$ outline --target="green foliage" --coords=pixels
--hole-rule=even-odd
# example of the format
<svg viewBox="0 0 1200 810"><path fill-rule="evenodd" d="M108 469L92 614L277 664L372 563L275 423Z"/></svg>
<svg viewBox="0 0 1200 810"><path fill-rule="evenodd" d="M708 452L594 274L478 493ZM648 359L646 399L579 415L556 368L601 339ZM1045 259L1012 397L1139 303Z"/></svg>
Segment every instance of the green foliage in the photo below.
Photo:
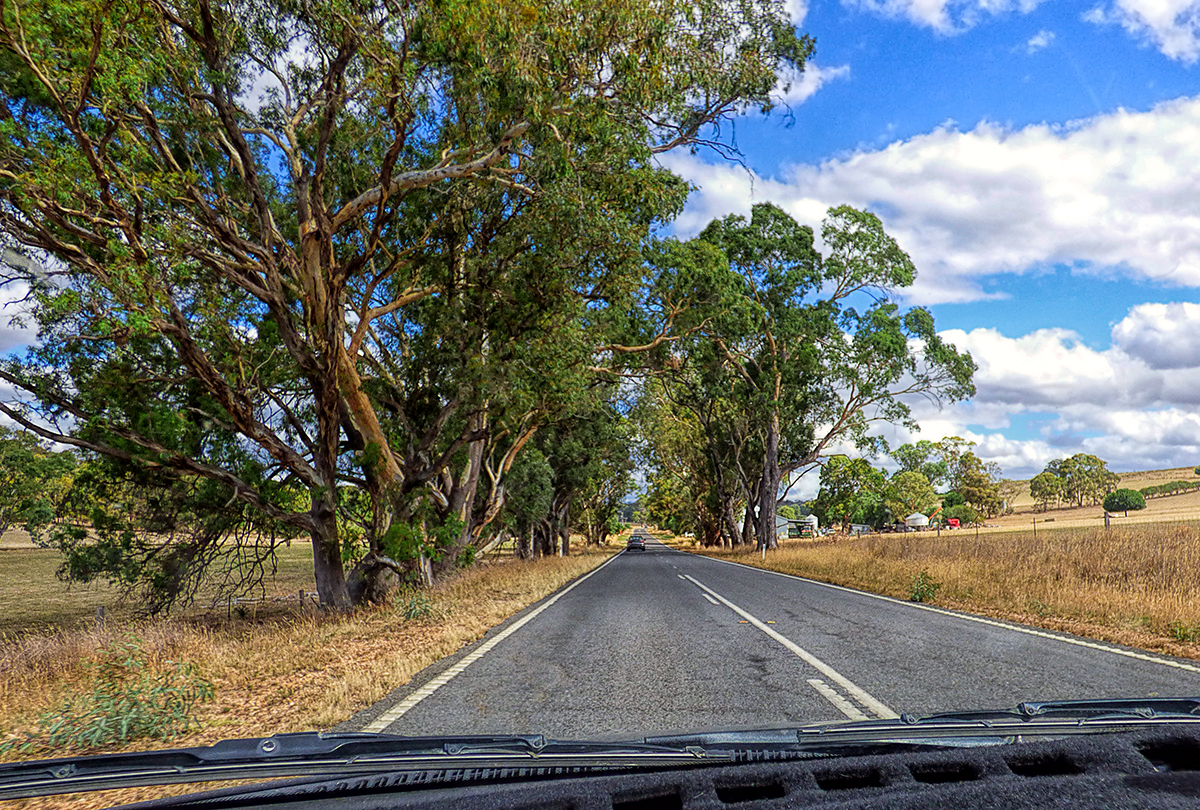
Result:
<svg viewBox="0 0 1200 810"><path fill-rule="evenodd" d="M1121 511L1126 513L1130 510L1140 510L1146 508L1145 499L1141 492L1135 490L1122 488L1108 494L1104 499L1103 508L1108 512L1114 512Z"/></svg>
<svg viewBox="0 0 1200 810"><path fill-rule="evenodd" d="M38 729L25 740L8 744L24 752L37 751L60 752L71 749L86 749L125 743L140 739L170 740L196 726L195 710L198 705L214 698L213 684L199 676L193 664L166 661L166 668L155 672L139 638L131 634L101 650L101 660L93 666L91 691L72 695L56 708L42 715L37 722Z"/></svg>
<svg viewBox="0 0 1200 810"><path fill-rule="evenodd" d="M1041 507L1044 512L1052 503L1057 503L1063 495L1063 480L1056 474L1049 472L1041 472L1030 481L1030 491L1033 498Z"/></svg>
<svg viewBox="0 0 1200 810"><path fill-rule="evenodd" d="M1176 480L1146 487L1138 491L1146 498L1159 497L1161 496L1180 494L1195 490L1200 488L1200 482Z"/></svg>
<svg viewBox="0 0 1200 810"><path fill-rule="evenodd" d="M916 574L912 579L909 597L910 601L915 602L928 602L933 600L941 586L941 584L933 580L925 569Z"/></svg>
<svg viewBox="0 0 1200 810"><path fill-rule="evenodd" d="M963 496L956 491L952 491L945 494L942 499L942 506L947 509L957 506L965 504L966 502Z"/></svg>
<svg viewBox="0 0 1200 810"><path fill-rule="evenodd" d="M890 455L900 466L900 470L920 472L926 476L934 486L939 486L947 480L950 474L949 463L943 456L943 445L923 439L913 444L905 444L891 450Z"/></svg>
<svg viewBox="0 0 1200 810"><path fill-rule="evenodd" d="M449 549L456 548L466 523L455 514L440 520L428 514L425 519L417 519L410 523L395 520L380 542L380 548L387 557L399 563L412 563L423 557L432 562L439 562ZM454 562L458 562L462 557L456 555Z"/></svg>
<svg viewBox="0 0 1200 810"><path fill-rule="evenodd" d="M998 476L998 467L990 469L976 456L969 451L962 454L954 468L954 477L957 483L957 490L963 497L966 503L971 505L976 511L988 517L996 516L1001 506L1001 499L996 480Z"/></svg>
<svg viewBox="0 0 1200 810"><path fill-rule="evenodd" d="M938 505L939 498L928 479L921 472L907 471L896 473L888 483L885 496L888 508L897 520L902 520L910 514L917 512L927 515Z"/></svg>
<svg viewBox="0 0 1200 810"><path fill-rule="evenodd" d="M1186 643L1192 643L1200 641L1200 628L1191 625L1187 625L1175 620L1170 623L1168 630L1171 637L1178 641Z"/></svg>
<svg viewBox="0 0 1200 810"><path fill-rule="evenodd" d="M856 513L876 511L885 483L883 472L871 466L867 460L861 458L851 459L846 456L833 456L825 462L821 470L820 479L821 487L813 504L813 510L825 525L839 524L844 526L852 522L865 522L877 525L873 520L855 520Z"/></svg>
<svg viewBox="0 0 1200 810"><path fill-rule="evenodd" d="M798 516L795 507L790 505L785 504L780 506L778 509L778 516L789 519L796 519Z"/></svg>
<svg viewBox="0 0 1200 810"><path fill-rule="evenodd" d="M697 239L683 245L667 243L649 257L655 273L654 297L659 310L673 312L682 337L649 355L653 365L652 395L671 404L663 408L684 423L680 410L688 411L686 429L697 436L700 453L674 453L672 475L694 486L701 530L739 542L745 513L772 542L775 496L794 472L811 467L837 444L853 445L869 456L883 447L869 427L876 421L913 426L905 395L917 393L953 400L971 395L974 363L938 337L930 313L921 309L900 310L889 294L912 283L916 268L875 215L846 206L830 207L821 227L825 256L816 251L813 231L770 203L752 206L750 217L730 216L711 222ZM820 509L829 521L841 521L858 508L852 501L857 487L835 493L829 486Z"/></svg>
<svg viewBox="0 0 1200 810"><path fill-rule="evenodd" d="M1195 475L1200 475L1200 466L1197 466L1193 471Z"/></svg>
<svg viewBox="0 0 1200 810"><path fill-rule="evenodd" d="M963 526L980 522L981 517L977 511L971 506L964 503L945 508L938 517L943 520L958 519Z"/></svg>
<svg viewBox="0 0 1200 810"><path fill-rule="evenodd" d="M1079 453L1068 458L1050 462L1044 472L1053 474L1062 480L1062 499L1080 506L1100 503L1104 495L1114 490L1119 482L1119 476L1108 470L1105 462L1094 455Z"/></svg>
<svg viewBox="0 0 1200 810"><path fill-rule="evenodd" d="M437 620L443 617L443 611L434 604L425 594L417 593L400 600L396 611L407 621Z"/></svg>
<svg viewBox="0 0 1200 810"><path fill-rule="evenodd" d="M473 565L476 559L478 550L475 546L467 545L460 551L456 560L456 567L461 568L467 568Z"/></svg>
<svg viewBox="0 0 1200 810"><path fill-rule="evenodd" d="M189 603L205 582L212 584L218 598L245 595L260 588L275 571L277 546L298 535L296 528L274 521L265 512L232 498L223 484L203 478L153 474L122 461L100 458L87 460L74 475L69 490L55 511L44 510L30 521L31 536L41 545L58 550L63 557L58 576L68 583L107 582L138 598L144 613L156 613ZM294 494L280 482L261 481L262 495L284 502Z"/></svg>
<svg viewBox="0 0 1200 810"><path fill-rule="evenodd" d="M53 519L56 510L69 490L78 464L78 458L74 452L52 452L47 442L26 431L13 429L0 425L0 535L14 524L24 523L36 542L40 537L40 530Z"/></svg>
<svg viewBox="0 0 1200 810"><path fill-rule="evenodd" d="M349 591L332 587L353 557L424 544L412 526L383 538L388 520L364 520L352 492L365 492L373 515L415 515L433 501L438 523L455 511L478 528L502 507L512 463L535 434L573 414L613 343L648 325L652 334L670 318L641 298L642 248L682 208L689 186L657 163L663 150L727 137L726 122L747 111L769 112L814 50L777 0L656 5L639 2L341 3L92 4L34 0L0 8L0 236L28 260L4 268L5 280L29 285L38 345L0 364L0 379L22 392L0 407L10 418L73 425L64 435L153 477L219 482L226 501L312 535L323 603L345 608ZM301 500L277 497L276 486L301 490ZM458 553L438 540L447 568ZM54 283L36 265L52 263ZM557 455L541 450L561 474Z"/></svg>

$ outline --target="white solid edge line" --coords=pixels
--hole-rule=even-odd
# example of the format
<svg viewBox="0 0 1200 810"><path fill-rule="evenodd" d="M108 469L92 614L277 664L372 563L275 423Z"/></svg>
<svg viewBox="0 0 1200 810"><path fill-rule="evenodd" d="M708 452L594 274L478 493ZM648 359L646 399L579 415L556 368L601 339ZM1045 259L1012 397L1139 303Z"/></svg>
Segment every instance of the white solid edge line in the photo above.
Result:
<svg viewBox="0 0 1200 810"><path fill-rule="evenodd" d="M807 683L843 713L847 717L852 720L867 720L871 719L821 679L808 679Z"/></svg>
<svg viewBox="0 0 1200 810"><path fill-rule="evenodd" d="M720 606L720 603L713 598L707 593L702 593L705 599L707 599L712 605Z"/></svg>
<svg viewBox="0 0 1200 810"><path fill-rule="evenodd" d="M1110 646L1102 643L1060 635L1046 631L962 613L894 598L776 571L700 555L691 555L698 558L724 564L734 565L744 569L761 572L884 601L906 607L928 611L955 618L1084 647L1200 674L1200 666L1180 662Z"/></svg>
<svg viewBox="0 0 1200 810"><path fill-rule="evenodd" d="M536 617L577 586L599 571L625 552L621 551L591 571L579 578L531 612L482 644L455 664L419 688L407 697L369 723L363 728L363 732L380 732L442 686L451 680L502 641Z"/></svg>
<svg viewBox="0 0 1200 810"><path fill-rule="evenodd" d="M881 719L899 718L898 714L824 662L743 609L739 607L691 576L686 576L689 580L708 593L797 656L843 688L857 701Z"/></svg>

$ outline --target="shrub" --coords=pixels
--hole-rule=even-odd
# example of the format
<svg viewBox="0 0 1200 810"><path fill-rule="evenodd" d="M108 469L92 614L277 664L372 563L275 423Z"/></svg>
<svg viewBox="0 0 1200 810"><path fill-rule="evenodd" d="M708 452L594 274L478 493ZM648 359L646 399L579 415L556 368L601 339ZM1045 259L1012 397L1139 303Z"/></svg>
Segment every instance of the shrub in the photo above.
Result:
<svg viewBox="0 0 1200 810"><path fill-rule="evenodd" d="M965 504L965 497L956 491L950 491L943 496L942 505L947 509Z"/></svg>
<svg viewBox="0 0 1200 810"><path fill-rule="evenodd" d="M974 508L965 504L961 504L949 507L941 513L941 517L946 520L954 519L958 519L961 525L965 525L979 522L980 516Z"/></svg>
<svg viewBox="0 0 1200 810"><path fill-rule="evenodd" d="M1119 489L1105 496L1103 504L1104 509L1109 512L1122 511L1126 513L1130 510L1139 510L1145 508L1145 499L1141 492L1129 489Z"/></svg>
<svg viewBox="0 0 1200 810"><path fill-rule="evenodd" d="M442 613L432 601L425 594L415 594L403 602L399 607L399 611L405 620L411 621L441 618Z"/></svg>
<svg viewBox="0 0 1200 810"><path fill-rule="evenodd" d="M91 691L70 696L57 708L42 714L37 723L37 731L26 735L26 739L8 742L4 747L23 751L46 750L57 752L67 749L85 749L124 743L143 738L162 740L173 739L198 724L194 714L195 707L214 698L213 684L199 676L193 664L167 661L165 668L157 672L150 665L140 639L130 633L124 640L115 642L101 650L99 661L91 666L93 673Z"/></svg>
<svg viewBox="0 0 1200 810"><path fill-rule="evenodd" d="M935 597L937 592L940 588L941 584L932 580L927 570L923 570L913 577L910 595L910 601L917 602L923 602L932 601Z"/></svg>
<svg viewBox="0 0 1200 810"><path fill-rule="evenodd" d="M1196 642L1200 636L1200 631L1195 627L1183 624L1177 620L1170 623L1169 628L1169 634L1176 640L1181 642L1190 643Z"/></svg>

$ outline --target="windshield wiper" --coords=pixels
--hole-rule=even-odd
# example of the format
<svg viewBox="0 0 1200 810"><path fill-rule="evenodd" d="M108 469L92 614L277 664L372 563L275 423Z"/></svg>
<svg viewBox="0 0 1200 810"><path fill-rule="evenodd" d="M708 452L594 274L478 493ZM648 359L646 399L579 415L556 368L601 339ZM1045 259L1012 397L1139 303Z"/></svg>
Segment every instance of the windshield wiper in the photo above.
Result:
<svg viewBox="0 0 1200 810"><path fill-rule="evenodd" d="M824 747L861 743L955 744L954 739L970 740L972 745L986 744L989 739L1002 743L1014 738L1063 736L1120 732L1165 725L1182 725L1200 727L1200 698L1153 698L1138 700L1111 700L1026 702L1009 709L942 713L921 717L903 714L897 719L856 721L805 726L790 730L769 732L773 735L793 734L795 746L805 751L818 752ZM691 745L707 748L753 743L763 732L741 731L645 738L645 742L663 745Z"/></svg>
<svg viewBox="0 0 1200 810"><path fill-rule="evenodd" d="M1165 725L1200 726L1200 698L1023 703L1006 710L945 713L919 718L908 715L896 719L808 725L790 728L649 737L631 742L573 742L549 740L539 735L427 737L422 738L362 733L297 733L258 739L231 740L204 747L0 764L0 799L137 786L191 782L284 777L343 776L423 770L472 769L480 780L506 769L566 769L571 772L719 764L763 758L783 759L835 756L890 750L1002 744L1037 737L1120 732Z"/></svg>
<svg viewBox="0 0 1200 810"><path fill-rule="evenodd" d="M190 782L323 775L341 776L368 773L437 769L576 768L601 769L674 766L695 763L720 754L692 746L667 746L643 743L590 743L551 741L537 735L428 737L424 738L365 733L302 732L257 739L226 740L212 746L121 754L109 754L0 765L0 800L82 791Z"/></svg>

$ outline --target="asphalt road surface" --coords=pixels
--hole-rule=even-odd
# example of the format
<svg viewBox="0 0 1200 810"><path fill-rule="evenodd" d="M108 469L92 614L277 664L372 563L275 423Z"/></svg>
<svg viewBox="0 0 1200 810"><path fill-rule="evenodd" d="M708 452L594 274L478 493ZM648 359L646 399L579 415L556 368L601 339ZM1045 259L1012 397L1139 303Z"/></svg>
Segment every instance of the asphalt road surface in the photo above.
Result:
<svg viewBox="0 0 1200 810"><path fill-rule="evenodd" d="M967 709L1008 707L1022 701L1200 695L1200 662L1149 654L1081 638L958 614L772 573L676 551L651 539L645 552L622 552L588 575L491 631L484 639L439 662L339 728L416 735L539 733L559 739L618 739L672 732L765 727Z"/></svg>

